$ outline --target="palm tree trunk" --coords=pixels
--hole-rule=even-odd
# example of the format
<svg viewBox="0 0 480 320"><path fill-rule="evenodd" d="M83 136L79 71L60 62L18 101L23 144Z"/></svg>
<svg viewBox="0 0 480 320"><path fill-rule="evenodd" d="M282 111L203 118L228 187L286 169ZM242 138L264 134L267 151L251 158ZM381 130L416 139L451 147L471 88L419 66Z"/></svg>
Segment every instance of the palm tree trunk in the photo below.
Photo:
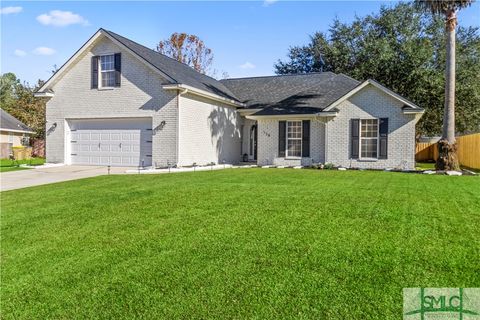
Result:
<svg viewBox="0 0 480 320"><path fill-rule="evenodd" d="M445 101L442 137L438 144L439 150L439 157L436 166L438 170L459 170L459 165L456 151L455 128L455 39L456 13L454 10L450 10L447 14L446 25L447 38L446 51L446 66L445 77L446 81L445 88Z"/></svg>
<svg viewBox="0 0 480 320"><path fill-rule="evenodd" d="M445 91L445 104L443 124L443 133L442 138L446 139L450 145L451 144L455 143L455 79L456 81L455 72L455 63L456 59L455 54L455 27L450 30L447 29L446 63L447 65L445 75L446 80Z"/></svg>

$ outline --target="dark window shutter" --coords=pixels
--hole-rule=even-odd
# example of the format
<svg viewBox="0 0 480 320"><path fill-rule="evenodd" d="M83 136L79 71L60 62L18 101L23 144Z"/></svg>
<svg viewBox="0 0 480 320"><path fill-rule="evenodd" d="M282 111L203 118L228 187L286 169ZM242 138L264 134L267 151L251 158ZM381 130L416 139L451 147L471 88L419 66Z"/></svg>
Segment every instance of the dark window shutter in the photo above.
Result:
<svg viewBox="0 0 480 320"><path fill-rule="evenodd" d="M387 159L388 153L388 118L382 118L378 120L380 121L379 128L379 154L378 158L381 159Z"/></svg>
<svg viewBox="0 0 480 320"><path fill-rule="evenodd" d="M93 56L91 59L91 88L93 89L98 88L98 61L99 57L97 56Z"/></svg>
<svg viewBox="0 0 480 320"><path fill-rule="evenodd" d="M302 123L302 157L310 157L310 120L303 120Z"/></svg>
<svg viewBox="0 0 480 320"><path fill-rule="evenodd" d="M121 81L121 53L117 53L114 55L114 59L115 77L115 85L116 87L120 87Z"/></svg>
<svg viewBox="0 0 480 320"><path fill-rule="evenodd" d="M354 159L358 159L359 157L359 124L360 120L358 119L351 119L351 158Z"/></svg>
<svg viewBox="0 0 480 320"><path fill-rule="evenodd" d="M286 141L286 121L279 121L279 132L278 137L279 135L278 144L278 156L281 157L285 157Z"/></svg>

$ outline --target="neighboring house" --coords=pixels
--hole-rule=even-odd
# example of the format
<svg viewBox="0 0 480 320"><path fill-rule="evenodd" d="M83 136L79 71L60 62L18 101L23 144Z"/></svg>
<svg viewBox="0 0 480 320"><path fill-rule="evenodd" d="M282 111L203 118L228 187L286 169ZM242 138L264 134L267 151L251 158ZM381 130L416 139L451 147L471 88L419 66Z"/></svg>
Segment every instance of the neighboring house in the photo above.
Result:
<svg viewBox="0 0 480 320"><path fill-rule="evenodd" d="M27 139L30 135L34 134L34 131L23 123L2 109L0 109L0 143L5 143L12 144L12 147L22 146Z"/></svg>
<svg viewBox="0 0 480 320"><path fill-rule="evenodd" d="M36 96L47 97L47 161L72 164L132 166L202 165L212 163L238 163L246 158L262 165L307 165L313 163L330 163L347 167L414 169L415 143L415 125L424 110L372 80L360 82L342 74L320 73L217 80L197 72L185 65L112 32L100 29L37 92Z"/></svg>

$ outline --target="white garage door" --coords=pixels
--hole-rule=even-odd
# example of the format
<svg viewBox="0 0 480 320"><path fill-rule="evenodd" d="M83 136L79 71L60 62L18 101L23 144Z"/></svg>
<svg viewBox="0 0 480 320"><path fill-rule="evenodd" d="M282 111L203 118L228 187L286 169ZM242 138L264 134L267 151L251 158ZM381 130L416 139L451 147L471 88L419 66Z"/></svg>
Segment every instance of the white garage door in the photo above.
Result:
<svg viewBox="0 0 480 320"><path fill-rule="evenodd" d="M70 143L71 163L81 165L100 165L123 166L152 166L152 132L151 119L135 118L130 118L126 119L105 119L83 120L69 120L70 132Z"/></svg>

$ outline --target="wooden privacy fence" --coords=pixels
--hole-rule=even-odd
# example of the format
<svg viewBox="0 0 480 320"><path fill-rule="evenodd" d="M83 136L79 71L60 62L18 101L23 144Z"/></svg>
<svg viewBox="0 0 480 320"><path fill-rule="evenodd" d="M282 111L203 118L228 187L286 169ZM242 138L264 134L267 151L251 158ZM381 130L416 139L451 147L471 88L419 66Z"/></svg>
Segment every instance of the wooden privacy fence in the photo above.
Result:
<svg viewBox="0 0 480 320"><path fill-rule="evenodd" d="M456 138L458 149L458 156L460 164L467 167L478 169L480 169L480 133L475 133L477 134L473 134L462 136ZM438 157L438 148L437 143L416 143L416 153L415 157L417 162L431 161L435 161Z"/></svg>

